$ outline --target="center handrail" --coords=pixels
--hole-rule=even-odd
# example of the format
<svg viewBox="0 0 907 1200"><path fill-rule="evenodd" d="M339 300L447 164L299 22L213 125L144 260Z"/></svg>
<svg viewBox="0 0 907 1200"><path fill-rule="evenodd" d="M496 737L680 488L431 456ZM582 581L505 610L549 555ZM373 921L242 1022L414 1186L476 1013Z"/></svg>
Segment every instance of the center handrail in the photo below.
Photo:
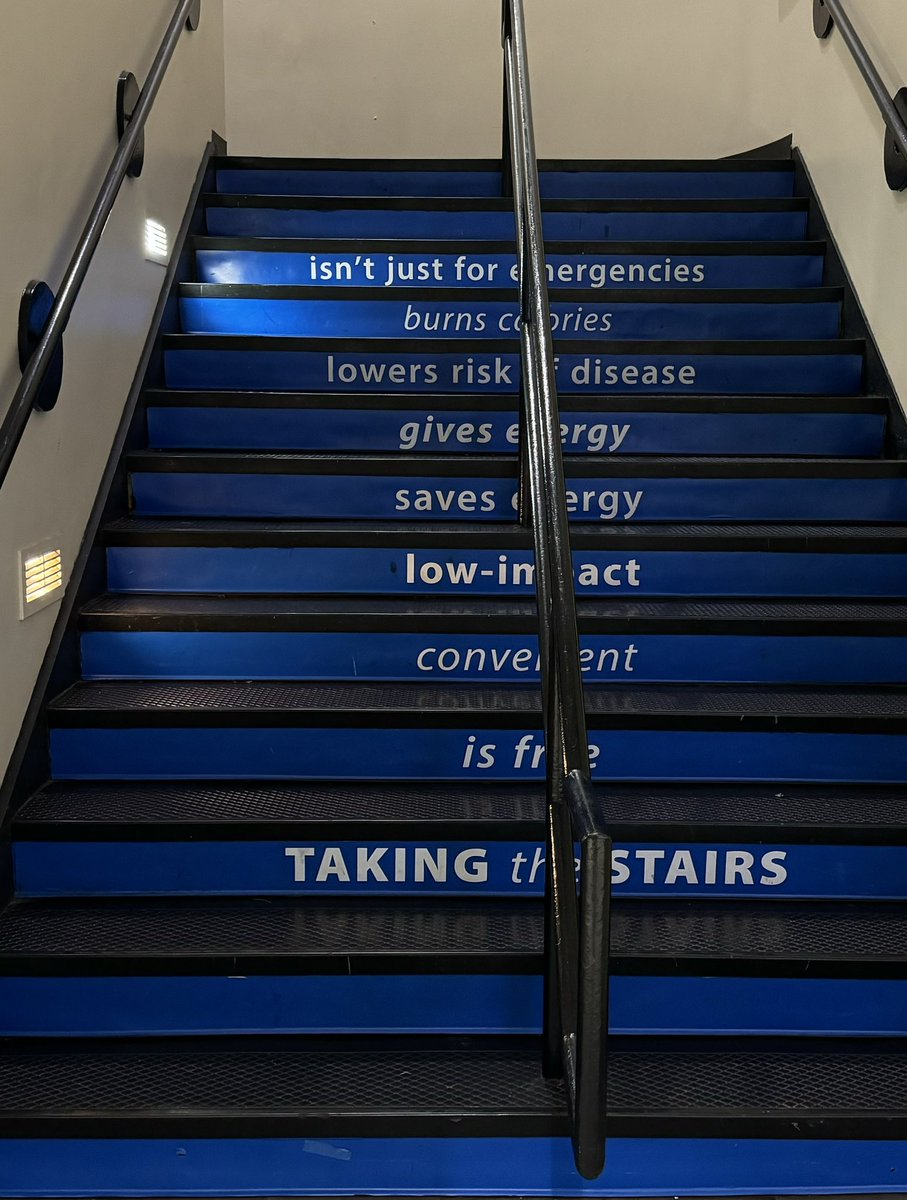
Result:
<svg viewBox="0 0 907 1200"><path fill-rule="evenodd" d="M535 551L542 701L546 751L546 852L544 1006L544 1068L547 1075L564 1078L577 1168L585 1178L596 1178L603 1170L605 1153L611 839L593 800L561 437L542 220L542 210L529 81L523 0L503 0L502 35L505 83L505 142L502 170L503 189L513 191L520 299L521 399L519 501L521 522L532 527ZM575 844L580 843L579 896L577 890Z"/></svg>

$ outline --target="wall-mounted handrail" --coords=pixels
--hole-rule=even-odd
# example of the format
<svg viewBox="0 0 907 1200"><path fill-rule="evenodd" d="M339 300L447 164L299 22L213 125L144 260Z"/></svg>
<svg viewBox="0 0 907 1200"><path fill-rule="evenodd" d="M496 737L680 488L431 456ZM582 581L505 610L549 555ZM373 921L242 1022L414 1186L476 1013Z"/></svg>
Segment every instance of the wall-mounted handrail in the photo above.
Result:
<svg viewBox="0 0 907 1200"><path fill-rule="evenodd" d="M183 30L197 27L199 0L179 0L125 130L105 175L63 278L43 331L26 365L0 429L0 487L5 479L53 358L58 349L71 313L130 165L135 150Z"/></svg>
<svg viewBox="0 0 907 1200"><path fill-rule="evenodd" d="M546 836L544 1065L547 1074L564 1077L577 1167L583 1177L596 1178L603 1170L605 1149L611 840L591 797L590 769L567 506L542 222L542 210L529 81L523 0L503 0L505 148L501 182L505 191L513 187L519 284L521 365L520 520L532 527L535 551L542 701L546 750ZM575 842L582 846L578 897L575 861Z"/></svg>
<svg viewBox="0 0 907 1200"><path fill-rule="evenodd" d="M849 16L843 0L813 0L813 25L817 37L826 39L836 27L869 89L886 125L885 158L886 177L891 190L903 190L907 185L907 89L902 88L893 98Z"/></svg>

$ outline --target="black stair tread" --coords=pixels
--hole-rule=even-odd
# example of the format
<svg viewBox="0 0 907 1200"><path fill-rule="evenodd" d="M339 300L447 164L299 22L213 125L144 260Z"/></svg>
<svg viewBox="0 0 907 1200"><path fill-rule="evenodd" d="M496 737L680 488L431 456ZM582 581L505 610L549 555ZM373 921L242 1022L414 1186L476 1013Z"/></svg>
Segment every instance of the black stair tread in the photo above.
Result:
<svg viewBox="0 0 907 1200"><path fill-rule="evenodd" d="M411 713L427 720L433 714L492 714L501 718L539 714L540 698L536 688L478 688L470 684L329 684L302 682L188 680L179 683L166 680L102 680L92 683L75 683L53 702L50 711L55 716L71 713L131 712L143 718L186 710L199 713L305 713L312 708L331 713ZM785 716L815 718L871 718L900 721L907 718L907 691L885 688L809 686L767 686L703 685L609 684L585 689L585 707L590 718L644 715L689 716L730 716L734 720L763 715L780 722Z"/></svg>
<svg viewBox="0 0 907 1200"><path fill-rule="evenodd" d="M540 972L543 941L543 902L523 899L413 898L206 897L177 899L48 899L14 901L0 916L0 972L68 973L76 969L95 975L111 971L168 974L189 974L198 963L233 974L245 971L353 973L392 970L417 974L455 972ZM907 954L907 906L900 904L795 903L752 901L617 900L612 910L611 972L652 974L801 975L835 977L903 975Z"/></svg>
<svg viewBox="0 0 907 1200"><path fill-rule="evenodd" d="M403 250L414 253L421 247L434 254L487 253L514 253L513 240L488 241L391 238L362 235L343 238L289 238L197 234L190 238L193 250L217 250L270 252L323 253L367 250L378 253ZM547 238L545 247L550 253L578 255L596 253L609 255L640 254L660 256L669 255L729 256L825 256L828 242L818 239L689 241L682 240L642 241L612 241Z"/></svg>
<svg viewBox="0 0 907 1200"><path fill-rule="evenodd" d="M344 1044L322 1039L312 1048L300 1041L225 1039L212 1043L50 1043L9 1047L0 1054L0 1136L91 1133L96 1137L139 1130L147 1136L209 1135L290 1136L312 1131L344 1136L492 1135L498 1131L514 1136L564 1135L567 1131L563 1085L543 1078L536 1044L480 1046L468 1039L438 1040L400 1051L369 1039ZM907 1114L907 1054L894 1043L812 1040L754 1046L737 1039L670 1041L614 1038L609 1059L608 1098L612 1136L655 1135L769 1136L783 1130L786 1137L901 1137Z"/></svg>
<svg viewBox="0 0 907 1200"><path fill-rule="evenodd" d="M487 633L538 632L536 602L494 598L474 600L428 596L396 597L318 597L107 593L88 602L80 612L80 627L84 630L260 631L365 631L474 630ZM835 600L799 601L581 599L576 602L580 628L675 633L713 632L836 635L849 632L883 636L907 628L907 603L901 600Z"/></svg>
<svg viewBox="0 0 907 1200"><path fill-rule="evenodd" d="M317 545L353 546L362 545L403 546L414 549L430 547L532 548L532 533L514 523L466 523L327 521L264 519L158 518L127 516L110 521L103 529L107 545L232 545L236 546ZM571 543L578 549L625 543L637 547L694 549L741 548L749 550L774 550L842 552L852 549L889 553L907 550L907 524L827 524L802 522L781 524L667 523L576 524L571 527Z"/></svg>
<svg viewBox="0 0 907 1200"><path fill-rule="evenodd" d="M530 970L541 949L541 913L536 902L467 899L450 901L371 898L365 903L346 899L281 898L201 898L178 899L16 900L0 915L0 969L15 969L14 961L50 956L61 959L118 960L162 959L155 968L167 975L179 958L232 960L245 958L314 959L316 968L346 974L355 958L413 960L407 969L435 971L438 963L419 961L419 956L517 956Z"/></svg>
<svg viewBox="0 0 907 1200"><path fill-rule="evenodd" d="M202 208L252 208L319 211L354 210L362 211L477 212L513 212L513 199L501 197L345 196L207 192L199 198ZM808 212L810 200L800 197L768 198L576 198L556 198L542 197L543 212L643 212L664 213L697 212L715 213L722 212L739 213Z"/></svg>
<svg viewBox="0 0 907 1200"><path fill-rule="evenodd" d="M311 338L302 336L227 334L168 333L163 336L164 350L216 350L222 352L286 351L295 352L349 351L376 352L376 346L381 353L440 354L463 355L471 351L514 353L519 343L515 338L482 339L474 345L467 339L412 338L378 339L373 337L345 338ZM697 339L653 340L620 340L607 338L579 340L555 338L555 350L565 354L608 355L623 354L645 356L664 354L700 354L718 356L812 356L863 355L867 347L864 339L706 340Z"/></svg>
<svg viewBox="0 0 907 1200"><path fill-rule="evenodd" d="M443 172L462 171L485 171L496 173L501 171L501 158L388 158L261 156L218 155L211 160L212 169L363 171ZM750 157L659 159L538 158L539 171L578 172L631 172L662 173L666 172L765 173L792 173L794 161L789 157Z"/></svg>
<svg viewBox="0 0 907 1200"><path fill-rule="evenodd" d="M384 302L417 301L421 303L444 300L472 303L490 301L519 302L514 287L483 288L478 296L469 289L440 286L436 288L389 287L377 282L373 287L283 284L210 283L190 281L179 283L179 294L184 297L224 299L239 298L291 300L296 299ZM577 287L558 289L551 297L551 302L596 301L606 304L705 304L724 303L735 304L818 303L841 302L844 298L844 287L834 286L712 289L661 285L644 288L609 288L605 294L601 288Z"/></svg>
<svg viewBox="0 0 907 1200"><path fill-rule="evenodd" d="M206 451L140 450L127 456L131 471L260 474L388 475L408 478L463 477L517 477L518 469L517 455L380 453L327 453L276 451ZM565 467L568 478L583 477L600 480L664 477L729 478L899 478L907 476L907 459L802 457L620 455L604 459L587 455L566 456Z"/></svg>
<svg viewBox="0 0 907 1200"><path fill-rule="evenodd" d="M85 837L124 840L239 837L245 839L300 838L410 837L415 826L423 837L542 838L544 830L544 788L534 784L345 783L192 781L180 782L52 782L30 797L19 810L13 825L17 839L78 840ZM688 785L607 783L595 789L615 837L627 840L675 839L767 841L904 844L907 840L907 788L813 784L704 784Z"/></svg>
<svg viewBox="0 0 907 1200"><path fill-rule="evenodd" d="M442 395L410 393L403 394L287 392L260 390L185 390L165 388L148 388L144 395L150 407L183 407L308 409L313 408L419 411L432 410L517 412L517 396L472 394L467 392ZM664 411L686 413L750 414L797 413L886 413L889 408L888 398L880 395L836 396L763 395L700 395L692 397L649 393L645 397L625 395L611 396L576 393L557 397L561 411L593 412L597 414Z"/></svg>

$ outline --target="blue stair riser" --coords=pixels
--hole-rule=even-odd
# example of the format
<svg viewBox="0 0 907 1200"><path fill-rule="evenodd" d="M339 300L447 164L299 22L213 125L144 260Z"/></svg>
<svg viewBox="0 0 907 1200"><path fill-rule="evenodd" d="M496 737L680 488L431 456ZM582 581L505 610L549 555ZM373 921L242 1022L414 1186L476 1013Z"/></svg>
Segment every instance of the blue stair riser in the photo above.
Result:
<svg viewBox="0 0 907 1200"><path fill-rule="evenodd" d="M80 841L74 832L71 841L15 841L13 847L16 894L25 897L170 895L457 896L476 898L541 896L544 887L545 851L540 842L485 840L480 836L470 841L344 841L154 840L151 832L144 841L100 842ZM655 842L615 845L612 872L614 895L637 898L862 899L907 900L907 847L786 844Z"/></svg>
<svg viewBox="0 0 907 1200"><path fill-rule="evenodd" d="M83 678L254 679L361 681L452 681L497 684L539 680L538 639L530 635L343 632L260 632L102 631L81 634ZM875 636L765 636L746 634L662 634L604 635L588 633L581 637L581 667L587 683L607 683L611 681L842 684L907 684L907 637Z"/></svg>
<svg viewBox="0 0 907 1200"><path fill-rule="evenodd" d="M409 1034L540 1034L543 984L539 976L522 974L442 975L249 975L239 962L240 978L204 977L0 978L0 1036L109 1036L392 1033ZM704 978L622 976L617 968L610 981L610 1026L613 1033L632 1035L797 1035L902 1036L907 1035L907 981L875 980Z"/></svg>
<svg viewBox="0 0 907 1200"><path fill-rule="evenodd" d="M394 411L318 408L150 407L147 414L150 447L164 449L399 451L459 453L516 453L519 428L515 412L432 410L428 404L421 410ZM879 456L883 447L885 416L877 413L847 413L561 412L562 443L566 452L606 456L610 454L714 454Z"/></svg>
<svg viewBox="0 0 907 1200"><path fill-rule="evenodd" d="M167 385L174 388L231 390L264 389L301 391L407 393L470 391L501 395L518 394L521 364L517 353L420 352L344 348L315 350L272 348L259 344L252 348L169 348L164 354ZM698 354L679 347L675 353L558 353L556 361L556 383L563 394L586 393L752 395L857 395L862 389L863 361L861 353L833 352L833 342L825 352L772 354Z"/></svg>
<svg viewBox="0 0 907 1200"><path fill-rule="evenodd" d="M226 168L217 169L217 191L224 194L355 196L402 196L495 198L502 196L502 177L500 171L484 169L451 171L411 169L407 170L304 168ZM732 199L789 197L793 194L794 174L790 169L745 171L667 170L652 171L612 170L540 171L541 195L552 198L721 198Z"/></svg>
<svg viewBox="0 0 907 1200"><path fill-rule="evenodd" d="M149 408L148 413L149 445L163 449L271 449L356 452L370 450L459 453L516 453L519 427L514 414L488 411L390 411L322 409L183 407ZM876 456L882 451L886 417L873 413L631 413L561 412L562 443L567 453L610 454L785 454Z"/></svg>
<svg viewBox="0 0 907 1200"><path fill-rule="evenodd" d="M166 728L55 728L51 734L53 774L56 779L262 779L455 781L460 780L536 780L544 777L544 741L540 732L476 727L456 729L421 728L416 738L410 729L392 727L394 715L389 713L387 729L334 728L186 727ZM907 783L907 737L896 734L778 733L616 729L589 733L593 778L632 781L738 781Z"/></svg>
<svg viewBox="0 0 907 1200"><path fill-rule="evenodd" d="M902 1194L907 1173L907 1141L897 1140L634 1138L609 1137L606 1172L593 1182L577 1176L569 1138L368 1138L332 1137L329 1121L320 1139L81 1138L0 1140L0 1195L13 1198L67 1196L75 1197L360 1196L452 1196L603 1197L818 1194Z"/></svg>
<svg viewBox="0 0 907 1200"><path fill-rule="evenodd" d="M388 210L233 207L208 207L206 211L207 232L213 236L324 238L358 238L513 241L514 217L509 211L420 211L416 209ZM763 211L615 212L575 211L545 212L543 220L546 238L564 241L716 241L799 240L806 236L807 212L793 209L789 211Z"/></svg>
<svg viewBox="0 0 907 1200"><path fill-rule="evenodd" d="M534 593L534 557L532 552L442 548L420 551L393 548L257 547L112 546L108 550L108 585L113 591L164 593L249 593L503 596ZM579 596L774 596L907 597L907 554L788 553L696 550L694 545L688 551L577 551L574 555L576 589Z"/></svg>
<svg viewBox="0 0 907 1200"><path fill-rule="evenodd" d="M182 328L186 333L334 338L461 338L470 340L510 338L519 330L519 311L516 302L472 300L377 300L241 298L183 296L180 301ZM785 302L620 302L555 302L551 303L552 329L555 336L594 340L607 336L616 340L831 339L840 335L841 307L837 301Z"/></svg>
<svg viewBox="0 0 907 1200"><path fill-rule="evenodd" d="M200 249L196 251L197 276L201 283L288 286L461 287L465 289L517 285L516 257L509 253L477 253L415 252L404 243L393 251L376 250L365 242L360 250L339 252L316 249L277 251L259 251L240 246L234 249ZM585 287L593 289L673 287L692 288L797 288L821 286L824 278L824 256L814 253L790 254L687 254L679 250L667 253L590 252L581 254L547 253L546 258L549 289Z"/></svg>
<svg viewBox="0 0 907 1200"><path fill-rule="evenodd" d="M233 474L226 472L135 472L131 475L135 512L143 516L280 517L339 519L389 519L399 521L513 521L518 507L514 480L489 477L293 474ZM897 522L907 520L907 478L818 478L805 473L803 478L581 478L567 479L567 510L572 522L868 521Z"/></svg>

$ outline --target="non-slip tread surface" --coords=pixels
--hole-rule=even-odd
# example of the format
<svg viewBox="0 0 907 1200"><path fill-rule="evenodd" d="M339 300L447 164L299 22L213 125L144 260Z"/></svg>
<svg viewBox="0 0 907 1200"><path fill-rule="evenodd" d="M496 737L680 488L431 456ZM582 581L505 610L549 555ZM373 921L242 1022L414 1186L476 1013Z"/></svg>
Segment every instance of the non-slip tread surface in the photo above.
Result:
<svg viewBox="0 0 907 1200"><path fill-rule="evenodd" d="M269 898L258 899L114 900L17 901L0 915L0 954L104 955L254 954L330 954L338 956L369 954L439 954L471 951L491 954L538 953L541 949L540 913L534 902L420 899L418 903L369 897L367 901Z"/></svg>
<svg viewBox="0 0 907 1200"><path fill-rule="evenodd" d="M335 533L373 537L385 535L410 536L418 540L441 535L452 537L470 536L480 543L501 535L518 537L529 545L530 539L527 531L512 523L485 522L471 524L418 522L307 521L291 519L161 518L128 516L115 519L104 527L110 534L179 532L184 533L292 533L321 535ZM830 524L794 522L781 524L739 523L668 523L648 524L641 522L630 525L578 526L570 529L573 542L591 541L597 535L685 537L721 537L730 536L757 539L768 537L843 539L857 535L907 540L907 524Z"/></svg>
<svg viewBox="0 0 907 1200"><path fill-rule="evenodd" d="M542 791L523 788L459 786L371 784L360 786L341 783L322 785L300 780L291 783L227 784L219 782L91 784L53 783L29 799L19 812L19 822L142 822L203 820L212 822L245 821L255 824L270 821L322 820L334 822L399 820L404 821L540 821L543 813ZM907 800L904 796L904 813L907 820Z"/></svg>
<svg viewBox="0 0 907 1200"><path fill-rule="evenodd" d="M262 474L374 475L432 478L516 477L517 460L515 455L363 452L315 452L276 450L145 450L132 452L127 458L131 469L137 472L177 473L182 472ZM907 463L898 459L801 456L638 455L624 454L603 461L587 455L564 456L564 466L569 482L574 476L596 480L628 478L673 478L687 475L698 478L899 478L907 473Z"/></svg>
<svg viewBox="0 0 907 1200"><path fill-rule="evenodd" d="M418 956L474 954L495 958L511 955L542 955L542 905L534 900L413 899L207 898L193 899L17 900L0 915L0 959L17 956L162 958L164 974L180 956L295 956L330 955L343 962L348 956L405 956L414 958L413 970L425 969ZM907 966L907 910L897 904L804 904L726 901L716 906L707 902L617 900L612 917L611 955L628 959L653 958L668 963L687 957L728 960L793 960L797 962L903 962Z"/></svg>
<svg viewBox="0 0 907 1200"><path fill-rule="evenodd" d="M350 685L262 682L215 682L103 681L75 684L52 703L52 711L130 711L138 714L151 711L274 711L388 712L389 722L396 710L432 712L509 713L537 714L541 704L536 688L483 688L470 685L357 684ZM644 684L631 688L609 685L585 690L586 710L591 715L691 715L704 717L739 713L760 716L829 716L902 717L907 715L907 691L863 688L738 688L725 685L706 688L697 684L670 688Z"/></svg>
<svg viewBox="0 0 907 1200"><path fill-rule="evenodd" d="M556 299L563 301L602 298L613 304L678 303L729 303L774 304L833 303L844 299L844 288L834 285L701 288L683 284L656 284L647 288L610 286L604 298L600 288L580 284L558 290ZM271 283L184 281L178 284L179 295L187 297L213 298L326 299L345 301L370 300L380 303L426 299L426 288L410 284L391 287L365 284ZM514 289L497 285L474 290L470 295L486 300L514 300ZM429 299L465 301L464 288L443 284L429 292Z"/></svg>
<svg viewBox="0 0 907 1200"><path fill-rule="evenodd" d="M252 837L256 826L273 822L332 823L339 829L358 822L467 823L531 822L542 826L545 794L540 786L496 784L368 784L293 782L128 782L116 783L52 783L28 799L18 813L18 825L65 823L78 837L78 825L91 822L125 826L152 823L208 822L215 837L218 823L247 823ZM879 827L907 826L907 789L859 786L787 785L775 788L752 784L680 786L611 783L595 791L611 823L745 824Z"/></svg>
<svg viewBox="0 0 907 1200"><path fill-rule="evenodd" d="M634 240L605 241L580 237L568 238L546 238L548 252L585 254L596 251L612 254L643 253L655 255L681 253L763 257L795 255L825 257L827 241L812 238L750 239L731 241L672 239L657 241ZM326 252L367 247L370 252L395 251L406 248L410 240L400 236L395 237L354 234L322 238L316 237L257 236L225 233L216 235L192 234L189 241L194 249L214 250L223 249L242 251L252 250L309 252L316 247ZM438 238L430 241L436 253L480 252L493 253L497 250L512 250L512 243L504 239L483 241Z"/></svg>
<svg viewBox="0 0 907 1200"><path fill-rule="evenodd" d="M208 617L275 617L323 615L430 617L438 616L537 620L535 601L496 599L463 600L438 597L362 598L160 594L156 595L108 593L94 598L82 608L83 618L98 616L135 618L180 617L203 618ZM838 621L907 620L907 604L900 600L732 601L662 600L641 601L636 599L596 600L577 600L578 618L626 620L815 620Z"/></svg>
<svg viewBox="0 0 907 1200"><path fill-rule="evenodd" d="M286 171L301 170L400 171L411 172L488 171L494 174L500 174L500 159L453 157L425 159L351 157L347 158L240 155L225 154L214 156L211 166L218 170L273 170ZM765 157L729 157L721 159L698 158L668 159L650 159L538 158L540 172L557 171L582 173L636 171L658 174L670 171L761 174L766 173L789 173L794 169L791 158L773 154Z"/></svg>
<svg viewBox="0 0 907 1200"><path fill-rule="evenodd" d="M191 1046L183 1050L0 1052L0 1115L28 1114L169 1112L303 1113L307 1110L416 1113L546 1113L563 1107L563 1088L542 1076L536 1054L506 1053L364 1051L244 1050L204 1050ZM819 1049L761 1050L622 1050L618 1042L609 1059L608 1104L611 1111L634 1113L750 1111L792 1113L904 1112L907 1107L907 1052L866 1050L823 1053Z"/></svg>
<svg viewBox="0 0 907 1200"><path fill-rule="evenodd" d="M202 195L202 203L205 208L250 208L331 211L338 209L395 211L512 212L512 201L502 197L339 195L301 195L290 193L231 193L209 192ZM794 196L762 198L669 197L617 198L542 198L542 212L709 212L806 212L809 207L808 198Z"/></svg>
<svg viewBox="0 0 907 1200"><path fill-rule="evenodd" d="M151 461L195 459L210 461L221 459L318 462L343 464L364 462L435 467L512 467L514 454L425 453L398 451L314 451L283 449L191 449L144 449L133 451L129 457L137 461L147 459ZM599 468L604 476L625 462L635 467L645 465L669 468L677 464L779 468L820 465L831 470L846 467L904 467L903 460L840 456L835 457L798 455L705 455L625 454L604 459L589 455L564 455L568 463L586 463L591 468Z"/></svg>
<svg viewBox="0 0 907 1200"><path fill-rule="evenodd" d="M450 391L443 393L336 393L240 388L236 390L171 388L146 388L143 394L151 407L203 407L306 408L327 407L402 410L410 409L443 410L475 407L495 411L517 411L517 396ZM586 398L580 393L558 397L562 409L570 411L619 412L646 412L663 410L695 413L784 412L808 411L812 413L865 412L887 413L888 399L879 393L852 395L749 394L711 393L691 397L654 392L641 397L625 394L613 396L602 395ZM345 287L329 294L347 293L353 289ZM715 297L714 290L696 295ZM626 294L639 297L640 288ZM722 294L729 297L741 294L735 291ZM324 296L324 288L318 287L317 293Z"/></svg>

